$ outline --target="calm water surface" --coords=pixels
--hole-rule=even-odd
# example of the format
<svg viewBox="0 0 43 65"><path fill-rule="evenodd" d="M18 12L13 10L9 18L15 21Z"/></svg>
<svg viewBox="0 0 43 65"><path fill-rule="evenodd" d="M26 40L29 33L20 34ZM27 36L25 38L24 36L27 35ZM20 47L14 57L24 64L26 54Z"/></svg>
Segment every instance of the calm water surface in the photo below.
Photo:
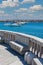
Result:
<svg viewBox="0 0 43 65"><path fill-rule="evenodd" d="M6 23L8 22L0 22L0 29L3 30L8 30L18 32L24 33L36 36L42 38L43 38L43 22L30 22L26 24L18 26L8 26L4 24L10 24L8 23L13 24L10 22Z"/></svg>

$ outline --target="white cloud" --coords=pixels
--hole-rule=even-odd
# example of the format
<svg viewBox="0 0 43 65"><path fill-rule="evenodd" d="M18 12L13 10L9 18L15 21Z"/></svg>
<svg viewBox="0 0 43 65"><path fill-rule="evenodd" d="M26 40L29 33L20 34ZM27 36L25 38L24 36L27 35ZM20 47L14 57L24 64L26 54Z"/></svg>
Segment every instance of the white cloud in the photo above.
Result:
<svg viewBox="0 0 43 65"><path fill-rule="evenodd" d="M17 3L19 1L17 0L12 0Z"/></svg>
<svg viewBox="0 0 43 65"><path fill-rule="evenodd" d="M33 5L35 6L31 6L30 8L21 8L17 10L14 11L18 13L20 12L23 13L33 13L40 10L43 10L43 6L39 5Z"/></svg>
<svg viewBox="0 0 43 65"><path fill-rule="evenodd" d="M34 16L32 14L24 13L16 13L17 17L16 15L16 19L24 19L22 20L32 18Z"/></svg>
<svg viewBox="0 0 43 65"><path fill-rule="evenodd" d="M35 5L29 8L32 12L33 11L43 10L43 7L40 5Z"/></svg>
<svg viewBox="0 0 43 65"><path fill-rule="evenodd" d="M9 16L9 14L1 13L0 12L0 16Z"/></svg>
<svg viewBox="0 0 43 65"><path fill-rule="evenodd" d="M23 0L22 4L23 3L34 2L36 1L34 0Z"/></svg>
<svg viewBox="0 0 43 65"><path fill-rule="evenodd" d="M27 8L21 8L18 10L15 11L17 12L23 12L27 11Z"/></svg>
<svg viewBox="0 0 43 65"><path fill-rule="evenodd" d="M0 16L8 16L10 15L4 12L6 11L1 10L0 11Z"/></svg>
<svg viewBox="0 0 43 65"><path fill-rule="evenodd" d="M0 10L0 14L5 14L3 13L5 12Z"/></svg>
<svg viewBox="0 0 43 65"><path fill-rule="evenodd" d="M1 5L0 3L0 8L3 8L8 6L9 7L14 7L20 5L18 4L19 2L20 1L16 0L11 1L13 0L8 0L6 1L2 1Z"/></svg>
<svg viewBox="0 0 43 65"><path fill-rule="evenodd" d="M28 9L26 8L20 8L21 11L26 11Z"/></svg>

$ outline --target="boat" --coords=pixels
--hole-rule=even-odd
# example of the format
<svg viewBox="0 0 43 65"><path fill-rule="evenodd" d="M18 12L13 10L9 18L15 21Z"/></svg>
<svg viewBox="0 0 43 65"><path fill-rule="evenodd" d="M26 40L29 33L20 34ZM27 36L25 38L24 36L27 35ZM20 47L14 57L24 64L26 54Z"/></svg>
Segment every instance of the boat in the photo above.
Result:
<svg viewBox="0 0 43 65"><path fill-rule="evenodd" d="M27 22L18 22L14 23L10 24L12 23L6 23L3 25L8 26L19 26L25 24Z"/></svg>
<svg viewBox="0 0 43 65"><path fill-rule="evenodd" d="M3 25L7 26L12 25L10 23L6 23Z"/></svg>

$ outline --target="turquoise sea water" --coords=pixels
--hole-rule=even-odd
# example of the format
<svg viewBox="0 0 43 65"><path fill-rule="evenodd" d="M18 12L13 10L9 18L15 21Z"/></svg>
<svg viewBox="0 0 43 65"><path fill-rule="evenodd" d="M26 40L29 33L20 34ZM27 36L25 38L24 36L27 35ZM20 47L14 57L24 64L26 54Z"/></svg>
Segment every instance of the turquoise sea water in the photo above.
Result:
<svg viewBox="0 0 43 65"><path fill-rule="evenodd" d="M25 24L18 26L8 26L4 24L10 24L8 23L12 24L12 22L7 22L9 23L5 22L0 22L0 29L3 30L8 30L18 32L24 33L36 36L42 38L43 38L43 22L29 22Z"/></svg>

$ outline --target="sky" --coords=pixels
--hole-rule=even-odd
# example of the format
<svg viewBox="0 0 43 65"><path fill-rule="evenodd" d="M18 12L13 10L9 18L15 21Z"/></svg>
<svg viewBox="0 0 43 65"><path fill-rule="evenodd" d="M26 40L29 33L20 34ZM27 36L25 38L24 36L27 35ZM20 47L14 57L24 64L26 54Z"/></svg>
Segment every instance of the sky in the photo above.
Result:
<svg viewBox="0 0 43 65"><path fill-rule="evenodd" d="M8 20L6 19L13 20L18 19L25 20L25 19L29 20L34 19L34 20L39 19L43 20L43 0L0 0L0 20Z"/></svg>

